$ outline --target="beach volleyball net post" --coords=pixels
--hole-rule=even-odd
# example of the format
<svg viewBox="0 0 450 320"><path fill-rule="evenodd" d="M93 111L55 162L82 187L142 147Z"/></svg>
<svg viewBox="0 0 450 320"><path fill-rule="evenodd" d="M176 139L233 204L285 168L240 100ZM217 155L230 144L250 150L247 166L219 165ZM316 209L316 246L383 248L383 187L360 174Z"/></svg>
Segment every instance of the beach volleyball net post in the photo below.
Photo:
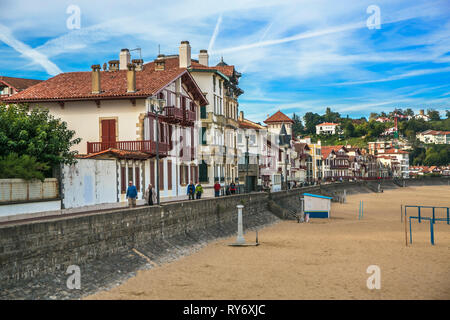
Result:
<svg viewBox="0 0 450 320"><path fill-rule="evenodd" d="M409 220L410 244L412 244L412 220L416 219L420 224L422 220L429 221L430 225L430 242L433 246L435 244L434 229L434 224L438 221L443 221L450 225L450 207L442 207L428 206L404 205L405 229L405 236L406 234L407 212L407 208L417 208L418 216L409 216ZM436 209L444 209L446 213L446 218L436 218ZM428 217L423 215L423 210L420 209L432 209L432 216ZM406 237L406 246L407 244L407 235Z"/></svg>

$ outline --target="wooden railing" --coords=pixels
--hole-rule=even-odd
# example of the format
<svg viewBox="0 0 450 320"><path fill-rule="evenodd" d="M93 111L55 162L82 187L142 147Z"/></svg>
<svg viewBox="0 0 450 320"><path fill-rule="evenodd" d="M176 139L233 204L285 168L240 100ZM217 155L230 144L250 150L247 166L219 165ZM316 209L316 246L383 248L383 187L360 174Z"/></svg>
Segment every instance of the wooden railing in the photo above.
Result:
<svg viewBox="0 0 450 320"><path fill-rule="evenodd" d="M185 119L186 121L191 122L195 122L196 120L196 113L195 111L187 110L186 109Z"/></svg>
<svg viewBox="0 0 450 320"><path fill-rule="evenodd" d="M166 106L164 110L165 114L164 115L166 121L173 122L181 122L183 119L183 110L174 106Z"/></svg>
<svg viewBox="0 0 450 320"><path fill-rule="evenodd" d="M111 148L128 151L136 151L153 154L156 154L156 142L151 140L139 140L135 141L127 141L105 142L87 142L87 153L95 153L103 151ZM159 155L167 155L169 148L169 143L159 142Z"/></svg>

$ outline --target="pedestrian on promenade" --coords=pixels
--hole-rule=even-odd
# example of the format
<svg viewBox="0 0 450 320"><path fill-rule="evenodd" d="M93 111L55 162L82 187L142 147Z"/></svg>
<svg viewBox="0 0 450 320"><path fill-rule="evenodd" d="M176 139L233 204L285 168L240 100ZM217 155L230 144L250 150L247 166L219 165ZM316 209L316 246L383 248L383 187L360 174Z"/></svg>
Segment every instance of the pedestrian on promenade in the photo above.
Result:
<svg viewBox="0 0 450 320"><path fill-rule="evenodd" d="M230 191L233 196L236 192L236 186L234 182L231 182L230 187Z"/></svg>
<svg viewBox="0 0 450 320"><path fill-rule="evenodd" d="M214 185L214 189L215 197L219 197L220 195L221 186L219 182L217 180Z"/></svg>
<svg viewBox="0 0 450 320"><path fill-rule="evenodd" d="M137 191L136 186L134 186L132 181L129 181L129 185L127 189L126 196L126 197L128 200L128 206L131 207L136 207L136 205Z"/></svg>
<svg viewBox="0 0 450 320"><path fill-rule="evenodd" d="M203 192L203 188L201 184L199 183L201 182L197 182L197 184L195 188L196 195L196 199L201 199L201 196Z"/></svg>
<svg viewBox="0 0 450 320"><path fill-rule="evenodd" d="M146 191L145 192L144 197L147 205L148 204L150 206L154 205L155 202L156 204L156 193L152 185L153 184L149 184L149 185Z"/></svg>
<svg viewBox="0 0 450 320"><path fill-rule="evenodd" d="M195 190L196 188L192 181L190 181L190 183L187 187L187 193L189 197L189 200L194 200Z"/></svg>

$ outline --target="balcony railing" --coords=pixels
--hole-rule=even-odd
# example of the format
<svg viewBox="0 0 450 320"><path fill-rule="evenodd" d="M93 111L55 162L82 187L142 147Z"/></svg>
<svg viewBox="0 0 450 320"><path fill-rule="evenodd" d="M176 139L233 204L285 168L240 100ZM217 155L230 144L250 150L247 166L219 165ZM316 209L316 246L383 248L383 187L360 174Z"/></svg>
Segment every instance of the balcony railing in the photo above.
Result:
<svg viewBox="0 0 450 320"><path fill-rule="evenodd" d="M195 122L196 120L196 113L195 111L187 110L186 109L185 117L185 121L190 122Z"/></svg>
<svg viewBox="0 0 450 320"><path fill-rule="evenodd" d="M140 140L135 141L127 141L105 142L87 142L87 150L88 154L100 152L111 148L128 151L137 151L154 155L156 155L156 142L151 140ZM164 142L159 142L159 154L165 156L168 154L169 144Z"/></svg>
<svg viewBox="0 0 450 320"><path fill-rule="evenodd" d="M332 169L348 169L349 167L349 165L331 164L330 167Z"/></svg>
<svg viewBox="0 0 450 320"><path fill-rule="evenodd" d="M183 121L183 110L174 106L168 106L164 108L164 118L166 122L177 123Z"/></svg>

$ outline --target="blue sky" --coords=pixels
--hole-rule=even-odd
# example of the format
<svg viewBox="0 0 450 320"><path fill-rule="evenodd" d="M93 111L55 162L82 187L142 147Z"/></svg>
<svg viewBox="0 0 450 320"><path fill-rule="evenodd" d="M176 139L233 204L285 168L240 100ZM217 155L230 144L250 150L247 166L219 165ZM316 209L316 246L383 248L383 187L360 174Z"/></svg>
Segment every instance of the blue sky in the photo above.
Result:
<svg viewBox="0 0 450 320"><path fill-rule="evenodd" d="M323 113L327 107L353 117L367 116L372 112L388 111L396 107L418 109L434 108L442 113L450 108L450 1L347 1L283 1L269 0L247 1L240 0L214 1L117 1L110 0L70 1L59 0L49 1L0 0L0 75L44 79L61 72L90 70L90 66L118 58L119 49L141 47L144 61L152 61L158 53L158 44L164 54L177 53L180 41L189 40L192 47L192 56L196 59L200 49L210 49L210 64L218 63L222 55L228 64L234 64L243 75L239 84L245 92L240 98L240 109L244 111L246 118L262 122L268 115L280 110L291 116L294 111L301 116L308 111ZM73 4L80 9L80 29L69 29L66 23L71 14L66 11ZM374 13L366 10L373 4L380 9L381 24L379 29L367 27L367 21Z"/></svg>

